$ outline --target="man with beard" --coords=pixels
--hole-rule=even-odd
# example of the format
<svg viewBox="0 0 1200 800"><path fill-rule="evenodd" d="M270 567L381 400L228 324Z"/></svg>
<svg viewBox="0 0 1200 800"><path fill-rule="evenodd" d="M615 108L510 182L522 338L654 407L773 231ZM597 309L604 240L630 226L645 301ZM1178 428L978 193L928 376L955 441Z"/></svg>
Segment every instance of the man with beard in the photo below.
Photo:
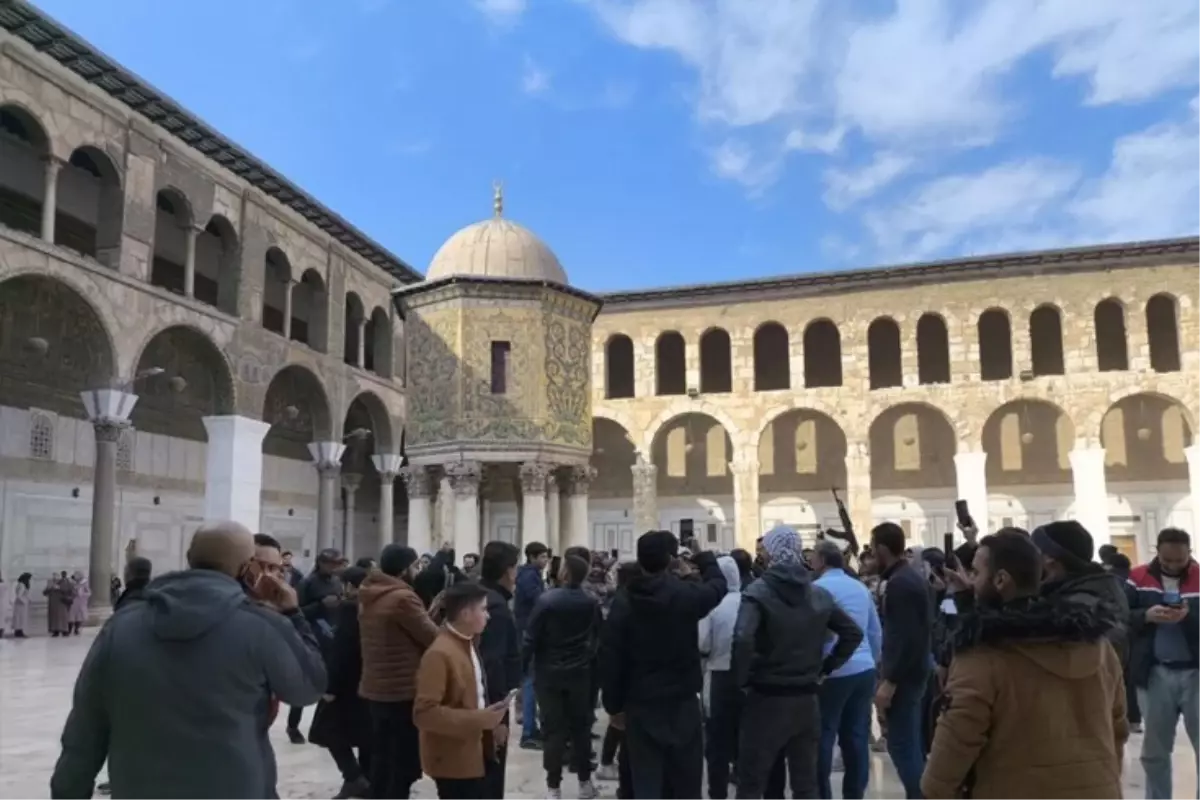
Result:
<svg viewBox="0 0 1200 800"><path fill-rule="evenodd" d="M1172 796L1172 755L1178 721L1181 715L1200 766L1200 651L1197 619L1200 615L1200 568L1191 556L1189 534L1176 528L1166 528L1157 537L1156 556L1150 563L1131 570L1129 585L1134 592L1130 620L1133 636L1130 670L1137 689L1145 728L1141 757L1147 780L1147 798L1168 798Z"/></svg>
<svg viewBox="0 0 1200 800"><path fill-rule="evenodd" d="M504 700L510 691L519 687L521 682L520 644L514 618L509 605L513 596L520 553L517 547L506 542L494 541L485 545L480 563L481 585L487 592L488 621L479 642L479 651L483 671L486 677L486 702L490 704ZM503 798L508 744L511 728L510 714L507 712L496 737L496 757L485 761L484 797Z"/></svg>
<svg viewBox="0 0 1200 800"><path fill-rule="evenodd" d="M697 632L698 623L716 607L726 594L726 582L713 552L701 552L693 559L700 581L684 581L668 569L680 550L677 538L667 530L645 532L637 541L637 560L644 573L631 579L626 590L616 595L601 639L601 678L604 707L610 715L625 714L626 744L632 770L634 797L700 798L703 766L702 717L698 696L703 686Z"/></svg>
<svg viewBox="0 0 1200 800"><path fill-rule="evenodd" d="M1121 755L1128 735L1120 658L1105 637L1116 623L1111 606L1086 593L1039 594L1041 555L1030 538L1014 533L1000 533L981 539L974 560L975 609L956 633L956 650L946 689L951 703L939 721L921 787L927 798L989 797L1090 798L1121 798Z"/></svg>
<svg viewBox="0 0 1200 800"><path fill-rule="evenodd" d="M826 589L814 585L803 562L800 536L789 526L778 526L764 536L766 569L761 579L751 584L743 594L733 636L732 671L737 685L744 693L738 752L738 798L762 798L768 777L780 754L785 755L794 797L815 797L818 793L818 753L821 730L817 692L824 678L844 665L854 653L865 635ZM826 634L837 637L830 654L823 654Z"/></svg>
<svg viewBox="0 0 1200 800"><path fill-rule="evenodd" d="M421 775L418 731L413 721L414 699L416 695L416 677L421 657L437 636L438 630L411 585L416 570L417 554L412 548L390 543L382 550L378 569L367 576L359 591L362 670L359 694L368 701L372 723L372 751L370 785L375 798L408 798L412 785Z"/></svg>

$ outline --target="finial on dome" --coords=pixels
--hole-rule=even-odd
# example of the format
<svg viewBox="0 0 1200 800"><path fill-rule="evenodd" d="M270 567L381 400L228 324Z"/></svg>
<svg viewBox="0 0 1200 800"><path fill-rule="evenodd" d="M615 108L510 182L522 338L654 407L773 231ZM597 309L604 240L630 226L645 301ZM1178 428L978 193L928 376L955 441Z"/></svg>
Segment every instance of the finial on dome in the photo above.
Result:
<svg viewBox="0 0 1200 800"><path fill-rule="evenodd" d="M498 218L502 217L503 211L503 184L499 181L493 181L493 188L494 192L493 197L493 204L494 216Z"/></svg>

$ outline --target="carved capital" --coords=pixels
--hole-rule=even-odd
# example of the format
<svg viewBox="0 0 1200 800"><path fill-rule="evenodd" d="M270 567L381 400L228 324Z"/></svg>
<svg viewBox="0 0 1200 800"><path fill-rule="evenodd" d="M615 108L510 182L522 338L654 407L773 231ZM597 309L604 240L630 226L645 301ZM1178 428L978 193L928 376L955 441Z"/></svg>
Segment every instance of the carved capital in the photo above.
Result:
<svg viewBox="0 0 1200 800"><path fill-rule="evenodd" d="M119 441L122 433L129 425L129 421L107 418L102 418L93 422L96 442L115 443Z"/></svg>
<svg viewBox="0 0 1200 800"><path fill-rule="evenodd" d="M633 476L635 488L639 486L656 486L657 469L656 465L643 462L638 462L631 466L631 471Z"/></svg>
<svg viewBox="0 0 1200 800"><path fill-rule="evenodd" d="M464 497L477 496L482 475L482 468L478 462L463 461L445 465L445 472L450 482L451 488L456 496Z"/></svg>
<svg viewBox="0 0 1200 800"><path fill-rule="evenodd" d="M596 477L597 472L595 468L588 465L573 465L566 469L567 488L571 494L580 495L587 495L592 480Z"/></svg>
<svg viewBox="0 0 1200 800"><path fill-rule="evenodd" d="M523 494L528 496L545 494L548 480L553 470L553 465L535 461L522 463L519 470L520 481Z"/></svg>
<svg viewBox="0 0 1200 800"><path fill-rule="evenodd" d="M363 476L357 473L347 472L341 476L342 487L349 493L353 494L360 486L362 482Z"/></svg>
<svg viewBox="0 0 1200 800"><path fill-rule="evenodd" d="M341 470L341 466L340 462L320 462L314 464L321 478L328 479L336 479L340 474Z"/></svg>
<svg viewBox="0 0 1200 800"><path fill-rule="evenodd" d="M328 441L326 442L312 442L308 446L314 465L322 476L329 475L336 475L340 472L342 456L347 448L340 442Z"/></svg>
<svg viewBox="0 0 1200 800"><path fill-rule="evenodd" d="M378 454L372 456L371 460L376 469L379 474L384 485L391 485L398 474L400 473L403 457L397 454Z"/></svg>
<svg viewBox="0 0 1200 800"><path fill-rule="evenodd" d="M410 499L417 498L428 498L432 492L432 484L428 470L423 466L415 466L411 465L401 469L399 474L405 485L407 495Z"/></svg>

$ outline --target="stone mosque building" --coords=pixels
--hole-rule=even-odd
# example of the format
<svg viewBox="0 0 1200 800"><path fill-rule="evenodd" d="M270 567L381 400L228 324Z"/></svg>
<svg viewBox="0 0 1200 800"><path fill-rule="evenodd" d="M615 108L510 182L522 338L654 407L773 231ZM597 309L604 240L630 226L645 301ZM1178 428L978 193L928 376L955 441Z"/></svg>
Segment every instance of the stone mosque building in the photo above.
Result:
<svg viewBox="0 0 1200 800"><path fill-rule="evenodd" d="M0 569L7 581L26 570L43 582L52 570L84 570L99 588L128 547L152 559L158 572L182 566L188 535L205 519L233 518L279 538L305 565L320 546L367 554L394 539L424 550L449 542L468 553L490 538L632 551L635 534L654 526L694 535L708 548L746 546L775 522L791 523L807 536L838 521L830 489L839 488L858 527L897 519L916 543L937 544L952 527L954 498L967 498L976 520L1028 526L1066 514L1138 559L1147 559L1158 528L1200 522L1200 447L1193 442L1200 410L1200 241L1190 238L601 295L580 291L547 245L509 218L498 188L491 217L451 235L423 275L311 196L34 8L16 0L0 4Z"/></svg>

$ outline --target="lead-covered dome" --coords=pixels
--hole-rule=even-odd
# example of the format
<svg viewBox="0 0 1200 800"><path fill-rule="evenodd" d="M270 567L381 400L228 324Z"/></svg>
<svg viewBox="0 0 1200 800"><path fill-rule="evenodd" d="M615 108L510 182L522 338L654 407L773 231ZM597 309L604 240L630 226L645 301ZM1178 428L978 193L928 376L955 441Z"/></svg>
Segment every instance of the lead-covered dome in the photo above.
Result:
<svg viewBox="0 0 1200 800"><path fill-rule="evenodd" d="M450 237L435 254L427 271L426 280L431 281L456 276L488 277L506 279L546 281L567 285L567 276L556 256L536 235L526 228L502 217L503 198L497 186L494 202L495 217L467 226Z"/></svg>

